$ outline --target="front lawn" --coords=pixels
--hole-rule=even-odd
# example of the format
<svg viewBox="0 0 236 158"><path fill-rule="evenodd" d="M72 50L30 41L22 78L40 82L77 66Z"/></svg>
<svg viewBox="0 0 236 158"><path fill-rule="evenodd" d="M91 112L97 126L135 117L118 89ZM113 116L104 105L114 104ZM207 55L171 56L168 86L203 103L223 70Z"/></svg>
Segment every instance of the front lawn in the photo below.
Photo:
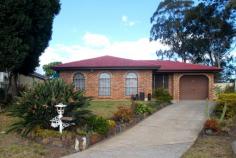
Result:
<svg viewBox="0 0 236 158"><path fill-rule="evenodd" d="M8 116L7 117L7 113L0 113L0 158L12 157L23 158L40 158L42 157L47 158L60 157L60 156L69 154L70 153L74 151L70 149L59 148L50 146L45 146L43 145L22 137L17 134L11 133L5 133L11 124L18 120L16 118ZM106 117L111 117L118 106L122 105L125 106L130 106L130 101L92 101L90 106L87 108L90 110L95 114Z"/></svg>
<svg viewBox="0 0 236 158"><path fill-rule="evenodd" d="M92 111L95 114L101 116L105 118L109 118L113 116L113 114L117 109L119 106L123 106L128 107L131 105L131 101L116 101L100 100L102 101L98 100L93 100L95 101L91 101L90 105L87 109Z"/></svg>
<svg viewBox="0 0 236 158"><path fill-rule="evenodd" d="M9 128L10 124L14 123L18 119L13 117L7 116L7 112L5 113L0 113L0 158L10 157L25 158L32 158L30 157L38 158L42 157L47 158L59 157L73 152L73 149L67 149L58 147L48 146L43 145L22 137L17 134L11 133L6 134L5 131ZM116 112L118 107L121 106L130 107L131 105L131 101L129 100L117 101L108 101L103 100L105 101L94 100L96 101L91 101L91 104L87 109L92 111L95 114L106 118L110 118L113 116L114 112ZM151 103L149 102L144 102L147 103ZM137 102L141 102L143 101L139 101Z"/></svg>
<svg viewBox="0 0 236 158"><path fill-rule="evenodd" d="M0 113L0 158L12 157L17 158L45 158L55 158L68 154L72 152L72 150L68 149L53 147L47 147L45 146L25 138L23 138L17 134L11 133L6 134L5 132L8 128L10 124L14 123L17 119L12 117L7 116L7 113Z"/></svg>
<svg viewBox="0 0 236 158"><path fill-rule="evenodd" d="M203 135L205 136L199 136L197 140L193 146L184 154L182 158L232 158L233 156L231 145L232 140L230 137L226 136L209 136Z"/></svg>
<svg viewBox="0 0 236 158"><path fill-rule="evenodd" d="M86 108L91 111L95 114L99 116L101 116L105 118L110 118L112 117L114 112L116 112L118 107L120 106L129 107L131 106L131 101L129 100L113 100L115 101L109 100L92 100L90 106ZM151 102L137 101L139 103L149 103Z"/></svg>

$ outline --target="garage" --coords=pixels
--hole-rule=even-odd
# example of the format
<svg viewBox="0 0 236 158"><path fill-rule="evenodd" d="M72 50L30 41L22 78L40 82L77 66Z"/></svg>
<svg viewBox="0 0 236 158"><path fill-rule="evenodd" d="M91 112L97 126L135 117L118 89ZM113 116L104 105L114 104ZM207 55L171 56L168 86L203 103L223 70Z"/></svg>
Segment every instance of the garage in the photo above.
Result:
<svg viewBox="0 0 236 158"><path fill-rule="evenodd" d="M180 78L180 100L205 100L207 97L208 99L208 88L209 86L208 79L206 76L202 75L185 75Z"/></svg>

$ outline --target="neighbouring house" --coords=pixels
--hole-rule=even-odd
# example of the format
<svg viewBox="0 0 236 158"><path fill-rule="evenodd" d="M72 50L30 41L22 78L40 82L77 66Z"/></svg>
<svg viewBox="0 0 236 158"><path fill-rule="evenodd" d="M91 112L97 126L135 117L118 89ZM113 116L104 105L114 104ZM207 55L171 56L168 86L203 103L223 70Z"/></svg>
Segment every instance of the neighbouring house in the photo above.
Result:
<svg viewBox="0 0 236 158"><path fill-rule="evenodd" d="M54 67L54 70L56 70L64 81L69 84L73 83L76 89L84 90L86 95L99 99L128 99L132 95L144 93L146 98L148 94L152 94L156 88L163 88L168 89L169 93L172 95L174 100L192 100L213 99L214 91L214 74L220 71L220 68L195 64L191 64L174 61L152 60L134 60L121 58L110 56L99 57L62 64Z"/></svg>
<svg viewBox="0 0 236 158"><path fill-rule="evenodd" d="M46 77L38 73L34 72L35 73L32 73L28 75L19 74L18 76L17 85L23 86L32 87L33 84L36 83L44 82L46 79ZM0 72L0 88L4 88L8 83L8 73L4 72Z"/></svg>
<svg viewBox="0 0 236 158"><path fill-rule="evenodd" d="M45 76L35 72L33 73L32 73L28 75L24 75L20 74L18 77L18 85L22 85L30 87L32 87L34 83L40 83L44 82L47 78Z"/></svg>

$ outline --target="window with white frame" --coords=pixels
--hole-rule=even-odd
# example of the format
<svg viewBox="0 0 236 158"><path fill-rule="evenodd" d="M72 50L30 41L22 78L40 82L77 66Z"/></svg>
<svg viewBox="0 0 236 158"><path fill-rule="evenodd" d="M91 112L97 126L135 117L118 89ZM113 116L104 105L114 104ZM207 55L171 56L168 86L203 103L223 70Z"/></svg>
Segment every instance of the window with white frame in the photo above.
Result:
<svg viewBox="0 0 236 158"><path fill-rule="evenodd" d="M111 94L111 89L110 91L111 87L111 77L109 73L101 73L99 76L99 96L110 96Z"/></svg>
<svg viewBox="0 0 236 158"><path fill-rule="evenodd" d="M77 73L74 75L74 79L73 82L76 90L85 90L85 78L83 74L81 73Z"/></svg>
<svg viewBox="0 0 236 158"><path fill-rule="evenodd" d="M125 95L128 96L134 95L138 94L138 76L134 73L129 73L126 75L125 82Z"/></svg>

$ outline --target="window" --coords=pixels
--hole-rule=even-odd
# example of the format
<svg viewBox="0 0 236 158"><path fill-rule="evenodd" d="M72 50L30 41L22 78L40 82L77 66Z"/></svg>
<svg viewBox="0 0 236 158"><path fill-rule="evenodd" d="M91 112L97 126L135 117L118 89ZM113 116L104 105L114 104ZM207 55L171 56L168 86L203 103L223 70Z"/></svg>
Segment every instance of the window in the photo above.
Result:
<svg viewBox="0 0 236 158"><path fill-rule="evenodd" d="M168 89L168 82L169 78L167 74L158 74L154 76L154 85L155 83L154 87L155 89L160 88Z"/></svg>
<svg viewBox="0 0 236 158"><path fill-rule="evenodd" d="M128 96L134 95L138 94L138 78L136 74L134 73L128 73L125 79L125 95Z"/></svg>
<svg viewBox="0 0 236 158"><path fill-rule="evenodd" d="M110 74L106 73L101 73L99 77L99 96L110 96L111 94L110 90L111 86L111 78Z"/></svg>
<svg viewBox="0 0 236 158"><path fill-rule="evenodd" d="M85 90L85 79L84 75L80 73L76 73L74 76L73 82L76 90Z"/></svg>

